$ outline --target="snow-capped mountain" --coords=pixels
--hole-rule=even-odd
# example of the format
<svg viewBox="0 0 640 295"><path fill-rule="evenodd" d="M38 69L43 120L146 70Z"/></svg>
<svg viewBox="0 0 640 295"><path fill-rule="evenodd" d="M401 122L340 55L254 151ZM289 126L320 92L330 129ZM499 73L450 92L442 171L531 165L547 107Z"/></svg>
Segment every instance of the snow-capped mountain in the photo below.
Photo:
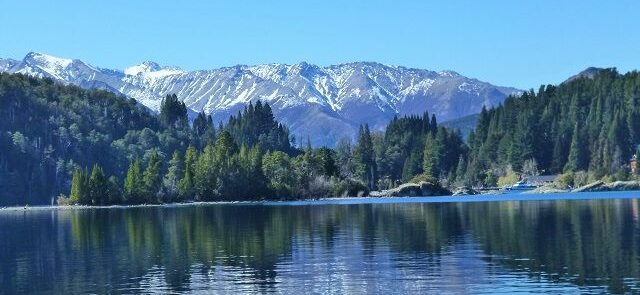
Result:
<svg viewBox="0 0 640 295"><path fill-rule="evenodd" d="M500 103L509 95L521 93L517 89L497 86L463 76L451 71L437 72L369 62L359 62L322 67L303 62L295 65L269 64L250 66L240 65L210 70L186 71L176 67L164 67L149 61L128 68L123 71L98 68L76 59L66 59L38 53L30 53L22 60L0 59L0 71L26 74L38 77L48 77L64 83L73 84L86 88L99 88L122 94L135 99L152 110L158 110L161 100L165 95L175 93L194 112L204 111L213 116L215 121L225 120L243 108L246 104L260 100L270 103L277 119L286 124L297 138L304 140L310 136L313 145L333 145L342 137L354 135L359 124L367 123L374 129L383 129L394 115L422 114L425 110L435 114L441 122L480 112L482 106L492 107Z"/></svg>

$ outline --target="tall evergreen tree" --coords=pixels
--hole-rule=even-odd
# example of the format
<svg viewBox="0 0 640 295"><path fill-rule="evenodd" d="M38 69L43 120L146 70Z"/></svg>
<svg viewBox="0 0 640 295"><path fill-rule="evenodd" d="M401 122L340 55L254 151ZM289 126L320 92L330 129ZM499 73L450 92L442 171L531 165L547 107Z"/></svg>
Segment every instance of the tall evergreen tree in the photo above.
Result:
<svg viewBox="0 0 640 295"><path fill-rule="evenodd" d="M416 148L411 151L405 161L402 172L402 180L406 182L411 180L415 176L419 174L423 171L422 168L422 163L421 159L422 153Z"/></svg>
<svg viewBox="0 0 640 295"><path fill-rule="evenodd" d="M126 176L124 184L124 193L125 201L131 203L140 203L144 202L146 192L145 183L144 183L140 160L136 158L130 165L128 170Z"/></svg>
<svg viewBox="0 0 640 295"><path fill-rule="evenodd" d="M325 147L320 147L315 153L316 162L320 171L319 171L321 175L332 176L338 176L339 172L336 163L336 155L335 151L329 148Z"/></svg>
<svg viewBox="0 0 640 295"><path fill-rule="evenodd" d="M91 174L88 181L88 198L91 204L96 205L105 205L108 201L109 187L108 180L104 173L102 169L98 164L94 164Z"/></svg>
<svg viewBox="0 0 640 295"><path fill-rule="evenodd" d="M340 175L346 178L354 178L354 172L355 168L354 168L352 148L351 139L347 138L342 138L344 139L339 140L335 149L336 157L336 161L339 168Z"/></svg>
<svg viewBox="0 0 640 295"><path fill-rule="evenodd" d="M178 151L175 151L169 163L169 167L167 172L163 179L163 185L166 193L169 199L173 200L177 199L179 190L178 189L180 179L184 173L183 165L182 160Z"/></svg>
<svg viewBox="0 0 640 295"><path fill-rule="evenodd" d="M198 147L202 148L209 142L215 140L215 129L211 115L206 115L202 110L193 121L193 126L194 136L197 140Z"/></svg>
<svg viewBox="0 0 640 295"><path fill-rule="evenodd" d="M219 176L220 165L215 156L215 146L211 143L204 147L204 149L197 159L193 173L193 184L194 196L196 200L212 200L221 198L221 193L218 189L221 184ZM189 176L187 171L185 174L185 179ZM220 141L222 139L218 138L216 142ZM227 161L231 159L223 159Z"/></svg>
<svg viewBox="0 0 640 295"><path fill-rule="evenodd" d="M175 94L170 94L165 97L162 101L160 107L160 115L159 115L161 122L169 126L176 126L180 124L186 125L188 121L187 113L187 109L185 104L179 100Z"/></svg>
<svg viewBox="0 0 640 295"><path fill-rule="evenodd" d="M189 146L185 154L184 167L184 172L182 177L179 182L178 187L178 191L180 199L193 198L195 193L194 186L194 179L196 164L198 158L196 150L194 146Z"/></svg>
<svg viewBox="0 0 640 295"><path fill-rule="evenodd" d="M567 161L564 168L564 171L576 171L584 169L586 165L585 160L586 153L585 148L584 142L583 142L578 123L576 123L572 134L572 139L570 147L569 154Z"/></svg>
<svg viewBox="0 0 640 295"><path fill-rule="evenodd" d="M108 179L107 203L112 204L119 204L123 202L122 195L121 187L119 184L117 177L111 175Z"/></svg>
<svg viewBox="0 0 640 295"><path fill-rule="evenodd" d="M459 158L455 173L456 177L456 184L459 186L466 186L468 185L466 177L466 162L463 156L459 156Z"/></svg>
<svg viewBox="0 0 640 295"><path fill-rule="evenodd" d="M425 143L423 154L423 171L424 175L433 179L437 179L439 175L440 158L439 155L440 149L436 140L432 136L428 135L426 138Z"/></svg>
<svg viewBox="0 0 640 295"><path fill-rule="evenodd" d="M143 174L143 180L145 187L145 200L148 202L155 202L155 196L157 196L161 189L162 181L162 163L159 154L156 152L152 152L149 158L147 166Z"/></svg>
<svg viewBox="0 0 640 295"><path fill-rule="evenodd" d="M86 204L88 189L88 183L86 173L81 169L77 167L74 171L72 180L71 185L70 202L73 204Z"/></svg>
<svg viewBox="0 0 640 295"><path fill-rule="evenodd" d="M356 169L356 176L364 182L371 189L375 188L377 178L376 177L377 170L375 160L373 145L369 128L367 124L361 127L360 125L357 144L354 150L354 162Z"/></svg>
<svg viewBox="0 0 640 295"><path fill-rule="evenodd" d="M433 115L432 113L431 121L429 125L431 129L432 134L433 133L437 132L438 127L437 120L434 113Z"/></svg>

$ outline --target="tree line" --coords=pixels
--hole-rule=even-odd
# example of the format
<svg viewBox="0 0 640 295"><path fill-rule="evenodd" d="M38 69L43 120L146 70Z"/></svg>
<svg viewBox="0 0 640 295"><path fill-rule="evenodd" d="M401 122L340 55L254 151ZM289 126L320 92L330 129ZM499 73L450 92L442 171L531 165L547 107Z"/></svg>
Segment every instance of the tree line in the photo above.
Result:
<svg viewBox="0 0 640 295"><path fill-rule="evenodd" d="M176 132L190 133L192 137L186 150L176 149L167 157L163 151L155 149L148 150L142 158L136 157L131 161L120 183L115 175L107 178L99 164L95 164L90 172L80 167L76 168L72 178L69 198L62 198L62 203L99 205L116 204L141 204L192 201L228 201L274 199L291 199L364 195L369 189L360 180L339 174L334 150L324 147L313 149L309 144L302 150L291 145L288 129L274 119L270 106L261 102L251 103L236 115L230 117L227 124L214 127L210 116L200 113L189 127L186 108L173 94L163 100L159 116L161 125Z"/></svg>
<svg viewBox="0 0 640 295"><path fill-rule="evenodd" d="M507 98L504 104L490 110L482 109L476 128L469 136L468 145L470 150L464 182L469 185L496 185L499 179L515 173L519 175L542 174L564 174L567 185L580 185L600 179L611 180L631 178L629 161L637 152L637 147L640 142L640 74L635 71L622 75L614 69L604 69L594 76L574 79L556 86L552 85L541 86L537 92L530 90L521 95Z"/></svg>
<svg viewBox="0 0 640 295"><path fill-rule="evenodd" d="M134 100L102 90L88 90L18 74L0 74L0 205L47 204L61 195L69 195L61 201L82 204L131 204L191 201L319 198L366 195L368 191L397 187L400 183L426 181L450 187L503 185L528 175L562 173L567 186L600 179L630 179L629 159L636 154L640 138L640 76L636 71L622 75L613 69L606 69L592 77L575 79L556 86L548 85L506 99L502 105L481 112L476 127L465 142L458 131L440 126L435 116L427 113L394 118L383 131L373 131L366 125L361 125L354 140L347 138L341 140L333 147L296 146L288 128L275 120L270 106L259 101L250 104L223 123L215 123L209 115L200 112L190 123L185 105L174 94L163 98L159 114L155 115Z"/></svg>
<svg viewBox="0 0 640 295"><path fill-rule="evenodd" d="M0 74L0 200L4 205L47 204L56 198L63 203L102 205L227 200L290 199L329 197L363 196L373 189L392 187L424 173L423 151L433 149L434 154L430 157L439 161L426 175L431 178L450 174L454 170L445 158L457 158L462 151L463 142L456 133L437 126L435 116L395 118L386 132L372 132L367 125L361 126L356 140L344 139L334 148L325 147L295 146L287 128L275 120L270 106L259 101L250 104L227 121L216 126L209 115L200 113L189 123L186 106L174 95L167 95L162 101L159 114L155 115L133 100L103 90L88 90L18 74Z"/></svg>

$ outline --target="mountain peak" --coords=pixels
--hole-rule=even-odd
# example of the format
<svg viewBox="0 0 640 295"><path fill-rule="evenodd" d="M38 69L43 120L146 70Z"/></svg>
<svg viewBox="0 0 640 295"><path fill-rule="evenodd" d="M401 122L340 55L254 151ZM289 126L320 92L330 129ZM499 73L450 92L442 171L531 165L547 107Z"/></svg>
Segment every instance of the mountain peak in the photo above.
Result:
<svg viewBox="0 0 640 295"><path fill-rule="evenodd" d="M36 52L30 52L24 57L23 61L27 63L35 63L40 64L47 67L55 67L64 68L70 65L74 61L71 59L67 59L54 56Z"/></svg>
<svg viewBox="0 0 640 295"><path fill-rule="evenodd" d="M29 52L24 58L21 63L22 64L21 68L18 72L39 77L49 77L60 80L64 80L69 78L68 74L70 71L71 65L75 63L73 59L63 58L36 52Z"/></svg>
<svg viewBox="0 0 640 295"><path fill-rule="evenodd" d="M140 64L129 67L124 70L125 74L134 76L143 73L155 72L161 69L160 65L152 61L145 61L141 63Z"/></svg>
<svg viewBox="0 0 640 295"><path fill-rule="evenodd" d="M450 70L444 70L437 73L440 75L446 77L456 77L461 76L460 74L454 71Z"/></svg>
<svg viewBox="0 0 640 295"><path fill-rule="evenodd" d="M354 62L336 65L320 66L303 61L293 64L264 64L251 66L243 65L200 71L185 71L175 67L166 67L152 61L146 61L122 70L108 70L96 68L75 59L66 59L31 51L21 62L0 60L0 72L22 73L38 77L50 77L63 83L76 85L86 88L100 88L131 97L152 110L157 111L163 96L174 93L194 112L204 111L212 116L215 121L226 121L229 115L241 110L246 104L260 100L267 102L272 106L275 117L291 128L291 133L298 137L314 136L314 145L333 145L342 137L353 137L359 125L365 123L375 130L380 130L395 116L422 114L427 111L444 121L479 112L483 106L490 107L498 105L509 95L520 90L504 87L499 87L474 79L467 78L452 71L433 72L429 70L382 64L377 62Z"/></svg>
<svg viewBox="0 0 640 295"><path fill-rule="evenodd" d="M147 75L150 74L155 77L156 76L164 76L172 74L184 73L181 69L177 67L173 67L161 66L157 63L152 61L145 61L139 64L129 67L124 70L125 75L135 76L141 74Z"/></svg>
<svg viewBox="0 0 640 295"><path fill-rule="evenodd" d="M600 72L604 70L605 70L605 68L593 67L589 67L575 75L572 76L567 79L564 83L570 82L582 78L591 79Z"/></svg>

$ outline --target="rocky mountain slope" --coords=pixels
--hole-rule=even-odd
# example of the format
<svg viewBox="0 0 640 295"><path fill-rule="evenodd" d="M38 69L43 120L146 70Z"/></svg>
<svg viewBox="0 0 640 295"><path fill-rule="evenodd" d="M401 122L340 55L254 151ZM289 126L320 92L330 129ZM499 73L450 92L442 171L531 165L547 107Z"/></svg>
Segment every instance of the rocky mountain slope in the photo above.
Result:
<svg viewBox="0 0 640 295"><path fill-rule="evenodd" d="M268 64L252 66L240 65L210 70L186 71L176 67L164 67L152 62L144 62L121 71L95 67L77 59L67 59L33 52L26 55L22 60L0 59L0 71L26 74L38 77L48 77L58 81L86 88L98 88L120 93L135 99L152 110L158 110L162 98L167 94L175 93L194 112L204 111L213 116L215 121L225 120L253 101L262 100L270 103L278 120L288 125L294 135L303 143L308 136L314 145L333 145L342 137L354 135L359 124L368 123L372 129L382 129L394 115L421 114L425 111L436 114L440 121L451 120L479 112L483 106L491 107L501 103L508 95L521 93L518 89L496 86L449 71L437 72L369 62L358 62L322 67L303 62L291 65L281 64Z"/></svg>

